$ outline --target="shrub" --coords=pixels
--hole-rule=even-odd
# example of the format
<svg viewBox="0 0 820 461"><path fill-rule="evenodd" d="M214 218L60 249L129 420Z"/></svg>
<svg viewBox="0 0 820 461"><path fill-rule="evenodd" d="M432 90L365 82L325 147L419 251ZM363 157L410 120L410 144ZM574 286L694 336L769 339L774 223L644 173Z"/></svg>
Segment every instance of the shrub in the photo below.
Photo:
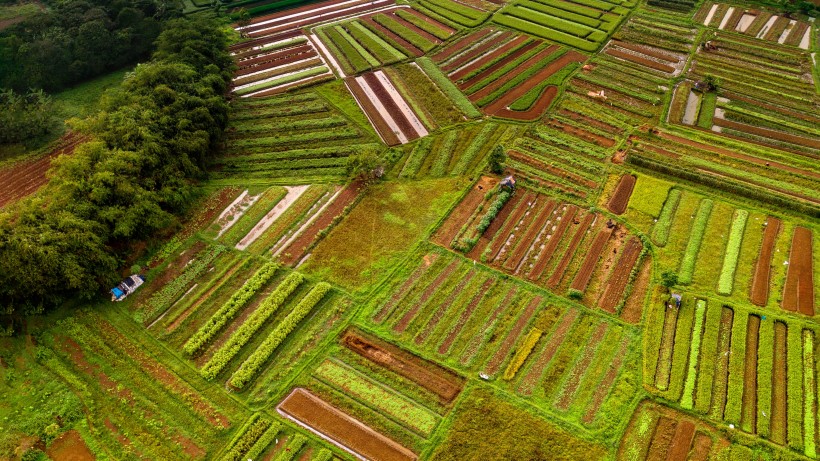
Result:
<svg viewBox="0 0 820 461"><path fill-rule="evenodd" d="M709 199L703 199L691 228L689 241L682 259L679 274L679 282L682 284L689 284L692 280L696 260L700 247L709 219L713 205L713 201Z"/></svg>
<svg viewBox="0 0 820 461"><path fill-rule="evenodd" d="M276 289L231 336L228 340L201 369L200 374L207 380L213 380L272 315L284 304L288 298L299 286L305 278L300 274L293 271Z"/></svg>
<svg viewBox="0 0 820 461"><path fill-rule="evenodd" d="M580 290L572 288L570 288L567 293L567 297L570 299L577 300L581 300L583 297L583 292Z"/></svg>
<svg viewBox="0 0 820 461"><path fill-rule="evenodd" d="M517 372L529 356L543 333L540 329L533 328L526 337L505 370L503 377L506 380L512 380Z"/></svg>
<svg viewBox="0 0 820 461"><path fill-rule="evenodd" d="M241 366L231 378L230 383L233 387L241 389L254 377L274 351L298 325L298 324L331 289L329 284L323 282L318 284L308 293L282 322L270 333L268 337Z"/></svg>
<svg viewBox="0 0 820 461"><path fill-rule="evenodd" d="M249 459L253 460L258 458L262 453L276 438L276 437L282 428L282 424L278 422L274 422L254 444L248 452L243 457L243 459Z"/></svg>
<svg viewBox="0 0 820 461"><path fill-rule="evenodd" d="M211 317L183 346L183 350L187 355L192 356L201 350L201 348L217 335L225 325L227 325L262 286L264 286L277 270L278 266L273 263L268 263L257 271L238 291L234 293L228 301L215 313Z"/></svg>
<svg viewBox="0 0 820 461"><path fill-rule="evenodd" d="M718 293L724 295L730 295L732 291L735 272L737 265L746 224L749 212L745 210L737 210L734 217L727 246L725 252L723 264L718 284Z"/></svg>

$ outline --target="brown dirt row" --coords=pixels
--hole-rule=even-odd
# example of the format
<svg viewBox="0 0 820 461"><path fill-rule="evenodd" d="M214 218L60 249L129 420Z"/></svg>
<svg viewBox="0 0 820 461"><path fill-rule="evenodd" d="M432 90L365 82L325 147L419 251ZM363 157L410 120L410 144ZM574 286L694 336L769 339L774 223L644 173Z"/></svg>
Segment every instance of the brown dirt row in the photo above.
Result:
<svg viewBox="0 0 820 461"><path fill-rule="evenodd" d="M644 149L651 151L669 158L674 160L679 159L682 157L680 154L655 146L650 144L643 144L640 146Z"/></svg>
<svg viewBox="0 0 820 461"><path fill-rule="evenodd" d="M650 252L641 261L641 268L635 281L632 289L628 296L620 314L622 320L629 323L636 324L642 320L644 301L649 288L653 265Z"/></svg>
<svg viewBox="0 0 820 461"><path fill-rule="evenodd" d="M531 251L536 250L532 246L535 239L541 232L557 205L555 200L550 199L540 211L534 222L527 231L527 233L520 239L518 244L511 254L504 263L504 268L517 273L520 271L525 258Z"/></svg>
<svg viewBox="0 0 820 461"><path fill-rule="evenodd" d="M514 39L491 51L486 53L483 57L469 64L462 67L448 77L453 81L458 81L470 73L481 68L488 63L496 59L500 56L506 56L514 49L530 39L526 36L522 35Z"/></svg>
<svg viewBox="0 0 820 461"><path fill-rule="evenodd" d="M518 204L518 205L504 224L500 231L495 235L490 245L489 260L492 261L497 257L507 239L527 211L530 207L530 203L536 198L536 194L528 191L522 200Z"/></svg>
<svg viewBox="0 0 820 461"><path fill-rule="evenodd" d="M291 20L279 21L279 25L266 24L247 29L249 37L254 38L264 37L286 31L298 30L304 28L309 27L317 23L316 18L308 17L307 19L303 19L292 22L287 22ZM350 15L368 12L380 6L386 6L386 4L376 5L369 3L365 3L360 6L348 10L335 12L321 18L322 21L328 21L332 19L342 18Z"/></svg>
<svg viewBox="0 0 820 461"><path fill-rule="evenodd" d="M88 447L80 434L77 430L73 429L62 434L50 443L46 452L50 459L57 460L84 461L92 461L97 459Z"/></svg>
<svg viewBox="0 0 820 461"><path fill-rule="evenodd" d="M603 251L613 232L614 227L604 227L598 234L590 247L586 251L585 258L570 287L580 291L585 291L591 278L592 274L599 262Z"/></svg>
<svg viewBox="0 0 820 461"><path fill-rule="evenodd" d="M584 62L587 57L574 51L570 51L565 53L557 59L551 62L534 74L524 82L502 96L486 107L485 112L489 114L496 114L514 102L522 97L539 84L569 64L575 62ZM540 115L542 108L544 111L549 104L545 106L542 100L547 99L551 101L555 94L549 95L549 89L540 96L538 101L529 110L521 112L510 111L528 119L536 112ZM538 61L527 61L518 68L524 72Z"/></svg>
<svg viewBox="0 0 820 461"><path fill-rule="evenodd" d="M467 274L451 292L438 308L434 312L431 318L424 326L422 330L418 333L414 339L415 344L420 345L424 343L453 304L457 296L463 293L464 289L476 274L474 269Z"/></svg>
<svg viewBox="0 0 820 461"><path fill-rule="evenodd" d="M362 75L366 83L374 94L382 104L387 112L390 114L404 135L409 139L415 139L421 137L396 103L391 97L388 91L384 86L379 78L373 72L369 72Z"/></svg>
<svg viewBox="0 0 820 461"><path fill-rule="evenodd" d="M343 345L367 359L412 381L439 396L442 402L446 404L453 401L463 388L465 380L454 372L381 340L367 336L358 332L349 330L344 335L342 339Z"/></svg>
<svg viewBox="0 0 820 461"><path fill-rule="evenodd" d="M688 461L707 461L712 448L713 443L711 438L708 434L698 431L694 439L692 449L688 459Z"/></svg>
<svg viewBox="0 0 820 461"><path fill-rule="evenodd" d="M493 376L498 372L502 364L510 353L513 347L517 342L523 331L535 314L538 307L544 299L540 296L536 296L533 300L530 301L524 310L519 316L512 328L507 334L504 340L488 363L485 369L488 375Z"/></svg>
<svg viewBox="0 0 820 461"><path fill-rule="evenodd" d="M255 54L259 51L252 48L296 37L303 35L300 30L293 30L282 33L263 37L257 39L244 41L236 44L229 47L229 51L235 53L234 57L238 59L248 54Z"/></svg>
<svg viewBox="0 0 820 461"><path fill-rule="evenodd" d="M615 139L608 138L581 128L569 125L555 119L551 119L546 122L550 126L561 130L567 133L603 147L613 147L616 143Z"/></svg>
<svg viewBox="0 0 820 461"><path fill-rule="evenodd" d="M413 461L418 459L417 455L408 449L316 396L303 388L296 388L276 407L279 412L294 419L302 425L365 458L389 461Z"/></svg>
<svg viewBox="0 0 820 461"><path fill-rule="evenodd" d="M479 239L479 241L467 255L468 258L478 261L481 255L488 245L494 238L497 233L514 209L516 209L524 196L522 193L514 194L514 195L505 205Z"/></svg>
<svg viewBox="0 0 820 461"><path fill-rule="evenodd" d="M730 351L730 346L732 338L732 326L734 318L734 312L730 307L722 306L721 318L718 337L718 349L715 358L715 372L713 380L712 391L711 414L717 419L723 419L727 399Z"/></svg>
<svg viewBox="0 0 820 461"><path fill-rule="evenodd" d="M406 27L408 29L429 41L438 45L442 43L442 40L426 31L411 23L402 18L395 14L395 10L385 13L392 18L392 19Z"/></svg>
<svg viewBox="0 0 820 461"><path fill-rule="evenodd" d="M678 424L674 419L665 416L661 416L653 434L646 460L664 460L668 459L669 449L672 443Z"/></svg>
<svg viewBox="0 0 820 461"><path fill-rule="evenodd" d="M589 405L586 410L581 420L586 424L591 424L594 420L598 412L615 381L619 373L628 352L629 344L629 339L623 336L620 346L613 359L610 363L606 373L600 383L597 385Z"/></svg>
<svg viewBox="0 0 820 461"><path fill-rule="evenodd" d="M460 39L445 47L440 51L431 57L434 62L439 63L449 58L470 46L475 42L479 41L491 33L494 30L490 28L484 28L467 35Z"/></svg>
<svg viewBox="0 0 820 461"><path fill-rule="evenodd" d="M617 215L621 215L625 212L637 180L636 176L630 175L623 175L620 179L613 194L610 199L607 205L608 210Z"/></svg>
<svg viewBox="0 0 820 461"><path fill-rule="evenodd" d="M550 181L541 177L537 177L531 174L509 166L506 171L521 179L534 182L543 189L549 190L552 189L563 192L570 195L574 195L585 200L588 194L586 190L574 188L557 183L553 181Z"/></svg>
<svg viewBox="0 0 820 461"><path fill-rule="evenodd" d="M623 41L613 40L612 44L619 47L627 49L671 63L677 63L681 60L677 57L646 46Z"/></svg>
<svg viewBox="0 0 820 461"><path fill-rule="evenodd" d="M464 91L469 89L509 63L514 61L529 51L543 43L543 42L536 40L507 55L491 66L466 80L457 84L460 90ZM487 60L492 61L494 53L487 56Z"/></svg>
<svg viewBox="0 0 820 461"><path fill-rule="evenodd" d="M677 425L674 436L671 442L666 461L685 461L693 441L695 433L695 426L690 420L682 420Z"/></svg>
<svg viewBox="0 0 820 461"><path fill-rule="evenodd" d="M611 134L618 136L623 135L624 130L615 126L607 124L606 122L566 109L561 109L557 112L560 115L576 121L582 122L583 124L592 126Z"/></svg>
<svg viewBox="0 0 820 461"><path fill-rule="evenodd" d="M464 223L484 200L485 193L492 189L498 183L498 179L490 177L483 176L472 188L464 198L458 204L432 238L433 242L448 248L450 244L460 230Z"/></svg>
<svg viewBox="0 0 820 461"><path fill-rule="evenodd" d="M496 111L493 115L503 118L507 118L515 120L530 121L537 119L547 110L558 93L558 87L554 86L548 86L533 105L525 111L515 111L508 108L504 107Z"/></svg>
<svg viewBox="0 0 820 461"><path fill-rule="evenodd" d="M558 245L566 230L576 217L578 207L574 205L568 205L564 214L555 229L552 235L545 245L542 251L537 257L537 261L528 275L528 278L533 281L538 280L542 275L548 263L551 259Z"/></svg>
<svg viewBox="0 0 820 461"><path fill-rule="evenodd" d="M422 56L424 52L406 40L380 24L373 20L371 16L363 17L360 19L373 28L384 34L395 42L407 52L417 57Z"/></svg>
<svg viewBox="0 0 820 461"><path fill-rule="evenodd" d="M751 430L751 433L757 433L757 376L759 335L759 331L761 318L756 315L749 315L747 323L747 329L744 374L744 384L742 398L741 424Z"/></svg>
<svg viewBox="0 0 820 461"><path fill-rule="evenodd" d="M596 355L600 343L606 334L609 326L607 322L601 322L594 331L589 341L586 345L581 356L569 372L565 382L560 396L555 405L559 409L563 411L567 410L574 399L581 382L582 377L586 375L588 369Z"/></svg>
<svg viewBox="0 0 820 461"><path fill-rule="evenodd" d="M353 76L345 79L346 84L357 101L384 141L389 146L395 146L401 144L395 133L389 127L380 113L375 107Z"/></svg>
<svg viewBox="0 0 820 461"><path fill-rule="evenodd" d="M427 16L416 10L411 8L406 8L402 10L410 14L411 14L436 27L446 31L450 34L455 34L456 30L428 16Z"/></svg>
<svg viewBox="0 0 820 461"><path fill-rule="evenodd" d="M330 6L340 2L334 1L291 9L270 14L252 19L251 24L243 30L251 37L270 34L285 30L300 29L320 21L324 22L338 18L388 5L389 2L361 0L355 3L346 5L340 5L333 9L323 10L325 15L320 18L315 15L308 14L296 19L287 17L294 14L308 12L318 8ZM384 3L378 6L377 3Z"/></svg>
<svg viewBox="0 0 820 461"><path fill-rule="evenodd" d="M271 96L287 92L295 87L291 85L287 85L281 87L272 89L254 94L253 98ZM332 74L325 74L312 77L306 80L303 80L298 83L298 87L303 87L314 83L323 81L327 80L331 80L335 78Z"/></svg>
<svg viewBox="0 0 820 461"><path fill-rule="evenodd" d="M546 368L563 342L567 334L576 321L580 317L580 312L576 309L570 309L565 312L557 326L535 362L526 374L517 388L517 392L527 396L531 395L542 376Z"/></svg>
<svg viewBox="0 0 820 461"><path fill-rule="evenodd" d="M519 151L512 150L508 151L508 155L514 159L542 171L544 171L560 178L567 179L584 187L592 189L597 188L598 184L594 181L585 178L576 174L548 164Z"/></svg>
<svg viewBox="0 0 820 461"><path fill-rule="evenodd" d="M548 286L554 289L558 286L570 262L575 255L575 253L583 238L589 229L595 217L594 213L588 213L578 227L563 256L557 265L549 279L547 281L547 286Z"/></svg>
<svg viewBox="0 0 820 461"><path fill-rule="evenodd" d="M797 226L793 235L786 280L783 294L782 307L786 310L810 316L814 316L814 293L812 259L812 231L807 228Z"/></svg>
<svg viewBox="0 0 820 461"><path fill-rule="evenodd" d="M598 304L600 308L610 313L615 313L615 309L620 302L629 281L630 276L634 267L637 262L643 248L640 240L636 237L632 237L626 245L609 279Z"/></svg>
<svg viewBox="0 0 820 461"><path fill-rule="evenodd" d="M774 340L772 382L772 402L770 426L771 440L776 443L782 445L786 445L787 433L787 362L786 358L787 350L787 327L785 323L777 320L774 324Z"/></svg>
<svg viewBox="0 0 820 461"><path fill-rule="evenodd" d="M250 25L251 25L294 14L312 11L317 8L322 8L331 6L346 0L328 0L320 3L315 3L272 13L257 17L252 18ZM365 2L363 1L359 3Z"/></svg>
<svg viewBox="0 0 820 461"><path fill-rule="evenodd" d="M786 142L815 149L820 149L820 140L795 135L781 131L750 125L720 118L713 118L713 124L724 127L768 138L779 141Z"/></svg>
<svg viewBox="0 0 820 461"><path fill-rule="evenodd" d="M489 277L484 283L470 301L467 307L462 311L460 316L455 325L441 344L438 349L439 354L444 355L448 353L453 343L485 295L490 288L496 281Z"/></svg>
<svg viewBox="0 0 820 461"><path fill-rule="evenodd" d="M622 59L656 70L666 73L671 74L675 72L675 67L664 64L629 53L612 48L608 48L605 52L607 54Z"/></svg>
<svg viewBox="0 0 820 461"><path fill-rule="evenodd" d="M287 73L301 71L310 68L320 67L324 65L322 60L314 50L301 55L285 58L281 62L265 63L250 69L251 73L245 75L234 79L232 82L233 87L257 82L272 77L277 77ZM243 137L241 132L238 132L234 135L239 138Z"/></svg>
<svg viewBox="0 0 820 461"><path fill-rule="evenodd" d="M441 68L446 74L458 69L485 54L495 53L495 50L507 45L510 40L515 34L509 31L505 31L494 38L486 41L478 46L474 47L446 64L442 65ZM455 80L457 79L454 75L451 79ZM525 37L518 37L520 39Z"/></svg>
<svg viewBox="0 0 820 461"><path fill-rule="evenodd" d="M756 265L750 292L750 301L754 304L760 306L765 306L768 300L773 252L776 241L781 225L781 220L770 215L767 219L762 243Z"/></svg>
<svg viewBox="0 0 820 461"><path fill-rule="evenodd" d="M762 101L753 99L748 96L728 91L721 91L728 98L732 100L736 100L756 105L765 109L780 113L784 115L820 124L820 117L816 117L805 113L792 111L786 108L766 103Z"/></svg>
<svg viewBox="0 0 820 461"><path fill-rule="evenodd" d="M425 256L421 265L405 280L400 289L396 291L373 318L374 322L379 323L383 322L391 313L400 300L405 296L409 290L428 268L437 261L439 254L432 253Z"/></svg>
<svg viewBox="0 0 820 461"><path fill-rule="evenodd" d="M552 45L535 54L513 70L507 73L468 97L473 103L489 95L540 61L554 53L560 48L556 45Z"/></svg>
<svg viewBox="0 0 820 461"><path fill-rule="evenodd" d="M354 203L359 195L365 187L365 183L356 181L351 183L335 198L331 204L327 206L320 216L316 219L306 228L301 233L282 253L281 259L284 264L293 265L299 262L309 248L319 237L320 232L332 224L334 220L344 212L344 210Z"/></svg>
<svg viewBox="0 0 820 461"><path fill-rule="evenodd" d="M545 195L538 194L530 205L527 212L524 214L520 223L513 227L508 235L504 236L506 240L507 244L503 245L497 256L491 261L495 267L502 267L513 251L522 240L522 234L528 230L537 217L538 210L544 200L549 200Z"/></svg>
<svg viewBox="0 0 820 461"><path fill-rule="evenodd" d="M674 307L664 307L664 319L661 340L655 374L655 387L661 390L666 390L669 385L674 347L679 310Z"/></svg>
<svg viewBox="0 0 820 461"><path fill-rule="evenodd" d="M453 260L434 280L425 290L418 301L409 309L405 313L398 322L394 325L393 330L398 333L403 333L421 308L427 301L437 290L442 283L451 276L459 264L459 260Z"/></svg>
<svg viewBox="0 0 820 461"><path fill-rule="evenodd" d="M235 73L236 76L240 76L274 67L279 65L288 64L306 58L316 56L316 52L310 44L305 44L278 51L272 53L263 51L254 57L241 60L236 62L238 69Z"/></svg>
<svg viewBox="0 0 820 461"><path fill-rule="evenodd" d="M489 317L485 319L484 323L485 327L485 332L474 335L467 347L463 350L459 361L463 365L467 365L473 358L478 351L484 341L493 331L496 320L508 307L519 291L517 286L512 286L507 292L502 302L498 304Z"/></svg>

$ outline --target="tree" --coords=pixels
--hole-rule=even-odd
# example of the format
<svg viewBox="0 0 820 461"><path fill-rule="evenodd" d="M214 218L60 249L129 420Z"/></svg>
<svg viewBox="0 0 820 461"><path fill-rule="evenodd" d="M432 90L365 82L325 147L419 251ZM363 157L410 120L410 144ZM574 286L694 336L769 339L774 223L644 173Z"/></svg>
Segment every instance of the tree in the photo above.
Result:
<svg viewBox="0 0 820 461"><path fill-rule="evenodd" d="M244 7L240 7L236 13L237 17L237 24L242 38L247 38L247 33L244 28L250 25L251 19L251 15Z"/></svg>
<svg viewBox="0 0 820 461"><path fill-rule="evenodd" d="M678 284L678 274L674 272L670 271L664 271L661 275L661 285L667 289L667 293L671 293L671 289Z"/></svg>
<svg viewBox="0 0 820 461"><path fill-rule="evenodd" d="M382 160L376 152L369 150L358 154L349 156L347 160L347 173L349 177L353 179L370 180L381 178L384 173L384 165Z"/></svg>
<svg viewBox="0 0 820 461"><path fill-rule="evenodd" d="M503 146L497 144L491 152L489 156L489 167L491 172L495 174L502 174L504 171L504 164L507 159Z"/></svg>

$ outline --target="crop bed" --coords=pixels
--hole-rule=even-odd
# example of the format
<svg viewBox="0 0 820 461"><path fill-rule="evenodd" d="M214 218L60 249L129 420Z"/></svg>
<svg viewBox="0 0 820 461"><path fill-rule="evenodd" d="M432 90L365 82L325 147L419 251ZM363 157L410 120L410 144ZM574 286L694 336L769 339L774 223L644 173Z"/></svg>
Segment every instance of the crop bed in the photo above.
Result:
<svg viewBox="0 0 820 461"><path fill-rule="evenodd" d="M709 2L704 2L699 10L695 15L695 20L710 28L741 33L758 39L808 50L810 46L810 25L802 20L796 20L757 10L750 10L732 6L728 7L724 4Z"/></svg>

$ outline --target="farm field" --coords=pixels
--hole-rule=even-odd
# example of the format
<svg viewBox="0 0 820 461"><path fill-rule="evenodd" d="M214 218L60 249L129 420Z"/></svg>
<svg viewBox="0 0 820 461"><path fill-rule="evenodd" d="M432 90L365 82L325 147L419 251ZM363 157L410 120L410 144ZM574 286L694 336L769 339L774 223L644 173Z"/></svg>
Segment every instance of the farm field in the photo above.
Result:
<svg viewBox="0 0 820 461"><path fill-rule="evenodd" d="M0 459L11 461L121 459L269 461L440 460L820 460L820 83L817 10L802 4L695 2L691 0L366 0L235 0L214 6L204 0L184 0L184 16L215 16L229 39L224 85L223 121L181 120L167 135L189 122L212 130L213 155L185 159L202 174L150 177L136 189L109 187L117 180L94 169L108 157L70 165L85 142L112 143L111 136L94 137L100 118L68 121L72 131L46 151L30 150L17 162L0 160L0 285L27 284L33 264L80 263L90 254L37 253L30 245L53 238L72 251L77 235L95 234L66 216L50 216L52 200L80 216L92 215L135 239L118 243L110 274L96 296L72 299L59 307L0 305ZM126 194L165 194L154 210L91 209L70 204L115 202ZM174 99L174 87L157 82L156 114L196 101ZM111 301L110 287L134 273L145 281L119 303ZM47 171L52 162L87 170L80 185ZM141 235L142 220L161 220L157 235ZM62 272L67 291L82 277ZM4 259L8 247L24 256ZM15 225L34 230L20 237Z"/></svg>

